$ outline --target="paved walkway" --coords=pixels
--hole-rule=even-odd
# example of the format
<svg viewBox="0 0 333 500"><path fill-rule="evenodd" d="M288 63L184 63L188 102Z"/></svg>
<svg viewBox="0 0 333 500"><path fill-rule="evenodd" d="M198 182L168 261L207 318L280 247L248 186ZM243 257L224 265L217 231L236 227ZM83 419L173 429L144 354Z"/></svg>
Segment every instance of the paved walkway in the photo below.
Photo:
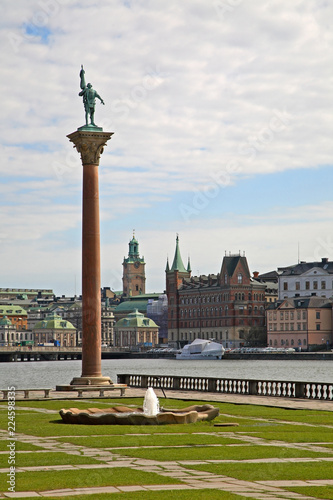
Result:
<svg viewBox="0 0 333 500"><path fill-rule="evenodd" d="M64 499L86 494L142 492L142 499L147 491L165 491L215 489L236 494L240 497L251 497L258 500L279 500L283 499L312 500L314 497L288 492L285 488L293 486L333 486L333 480L299 481L248 481L217 474L189 469L188 466L238 462L234 460L183 460L175 462L166 462L133 458L121 455L116 451L125 448L92 448L60 441L57 437L37 437L16 432L16 440L42 447L40 451L19 453L34 453L57 452L94 458L100 462L99 464L22 467L16 469L17 475L30 471L46 471L97 469L110 469L110 473L114 467L125 467L140 471L153 472L161 477L161 484L155 485L115 486L84 488L71 488L33 492L8 492L0 493L0 498L37 498L58 497ZM188 400L199 400L284 407L282 408L316 409L333 411L333 402L235 395L195 392L166 391L167 398ZM241 460L242 463L294 463L303 461L320 463L329 461L333 463L333 449L327 451L327 457L301 458L280 458ZM266 441L258 437L228 432L228 436L239 440L240 445L267 445ZM319 451L318 445L310 443L292 443L270 441L268 445L312 451ZM142 397L145 393L145 389L130 389L126 391L126 397ZM58 414L58 411L30 407L26 398L28 412ZM96 398L96 393L87 393L84 397L77 400L96 403L96 399L102 400L111 398ZM50 398L75 400L72 394L53 392ZM182 484L163 484L163 476L182 481ZM3 430L0 434L0 439L8 439L8 432ZM226 436L217 426L215 434ZM163 397L162 390L156 389L158 397ZM0 469L0 473L7 473L9 469ZM305 425L297 422L291 422L295 425ZM115 394L114 399L120 399Z"/></svg>

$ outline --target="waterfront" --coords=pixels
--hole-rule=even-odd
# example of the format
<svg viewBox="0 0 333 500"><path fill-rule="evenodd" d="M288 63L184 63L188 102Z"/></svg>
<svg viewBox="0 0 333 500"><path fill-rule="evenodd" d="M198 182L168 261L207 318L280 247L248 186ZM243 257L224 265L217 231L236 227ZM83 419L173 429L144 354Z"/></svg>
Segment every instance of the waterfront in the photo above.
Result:
<svg viewBox="0 0 333 500"><path fill-rule="evenodd" d="M102 372L104 376L110 376L115 383L118 374L125 373L184 376L233 378L290 381L319 382L333 383L333 361L329 360L262 360L182 361L170 359L117 359L113 360L102 360ZM58 384L67 384L75 376L80 376L81 370L81 361L76 360L60 361L18 362L0 364L0 372L1 388L13 385L18 388L47 387L51 388Z"/></svg>

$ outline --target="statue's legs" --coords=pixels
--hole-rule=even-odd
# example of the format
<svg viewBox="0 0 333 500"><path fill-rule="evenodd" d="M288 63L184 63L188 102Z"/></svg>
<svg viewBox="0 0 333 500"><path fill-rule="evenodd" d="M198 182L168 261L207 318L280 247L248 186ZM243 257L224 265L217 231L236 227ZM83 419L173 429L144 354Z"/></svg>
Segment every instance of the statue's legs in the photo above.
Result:
<svg viewBox="0 0 333 500"><path fill-rule="evenodd" d="M94 127L95 126L94 119L94 110L95 112L94 108L91 108L90 111L91 123Z"/></svg>
<svg viewBox="0 0 333 500"><path fill-rule="evenodd" d="M88 121L89 111L86 111L85 115L86 121L86 126L88 126Z"/></svg>

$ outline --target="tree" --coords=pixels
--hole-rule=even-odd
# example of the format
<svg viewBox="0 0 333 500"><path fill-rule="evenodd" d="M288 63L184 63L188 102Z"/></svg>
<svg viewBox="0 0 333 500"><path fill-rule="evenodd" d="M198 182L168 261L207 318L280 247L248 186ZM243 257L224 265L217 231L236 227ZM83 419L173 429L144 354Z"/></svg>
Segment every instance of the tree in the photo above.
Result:
<svg viewBox="0 0 333 500"><path fill-rule="evenodd" d="M249 330L244 332L244 339L247 345L251 347L266 347L267 345L267 331L265 327L251 327Z"/></svg>

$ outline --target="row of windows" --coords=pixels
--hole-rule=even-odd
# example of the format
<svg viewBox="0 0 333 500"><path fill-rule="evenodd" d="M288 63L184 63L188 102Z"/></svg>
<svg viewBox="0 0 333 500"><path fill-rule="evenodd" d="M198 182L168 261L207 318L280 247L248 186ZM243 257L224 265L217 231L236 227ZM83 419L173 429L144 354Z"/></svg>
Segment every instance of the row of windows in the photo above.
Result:
<svg viewBox="0 0 333 500"><path fill-rule="evenodd" d="M280 320L289 320L294 320L295 312L293 311L280 311ZM305 320L307 316L305 310L297 310L296 313L297 320L301 319ZM270 320L276 321L277 319L277 313L275 312L269 312L268 317L269 321ZM320 311L316 311L316 318L320 320Z"/></svg>
<svg viewBox="0 0 333 500"><path fill-rule="evenodd" d="M222 307L218 308L194 309L181 309L180 314L181 318L201 317L218 316L218 315L222 316L223 314L227 316L229 312L228 304L223 309ZM264 314L264 307L262 306L258 307L254 306L253 310L254 314L257 314L259 309L260 314ZM242 306L237 309L239 315L243 315L245 310ZM247 309L249 315L252 314L252 308L251 306ZM173 311L170 312L173 313Z"/></svg>
<svg viewBox="0 0 333 500"><path fill-rule="evenodd" d="M196 304L214 302L221 302L223 297L223 302L227 302L231 299L229 293L225 293L216 296L212 295L212 296L208 295L206 298L205 296L199 297L183 297L180 301L181 304ZM251 300L258 301L264 301L265 297L263 293L258 293L252 294L250 291L248 294L242 293L235 293L235 300L242 300L242 301L246 300L253 301ZM245 298L247 294L247 299Z"/></svg>
<svg viewBox="0 0 333 500"><path fill-rule="evenodd" d="M319 289L319 284L318 280L313 280L312 283L312 289L316 290ZM320 288L322 289L326 289L327 284L326 280L321 280L320 283ZM311 287L311 283L308 279L306 282L305 280L305 289L310 291ZM295 290L300 290L301 288L301 282L296 280L295 285ZM283 290L288 290L289 285L288 281L284 281L283 284ZM333 281L332 283L332 289L333 287Z"/></svg>
<svg viewBox="0 0 333 500"><path fill-rule="evenodd" d="M280 345L283 346L289 346L289 339L283 340L285 339L281 339L280 341ZM271 338L268 345L276 347L278 346L278 342L276 338L273 343ZM297 345L296 344L295 340L293 339L290 340L290 345L293 346ZM302 345L302 340L300 339L298 339L297 344L300 348ZM306 346L307 344L306 339L303 339L303 346Z"/></svg>
<svg viewBox="0 0 333 500"><path fill-rule="evenodd" d="M244 320L240 319L238 323L235 323L233 319L225 319L223 320L213 320L191 321L180 321L180 328L200 328L213 327L232 326L233 324L237 324L240 326L244 326ZM247 326L263 326L263 321L259 319L259 320L255 319L247 320Z"/></svg>

